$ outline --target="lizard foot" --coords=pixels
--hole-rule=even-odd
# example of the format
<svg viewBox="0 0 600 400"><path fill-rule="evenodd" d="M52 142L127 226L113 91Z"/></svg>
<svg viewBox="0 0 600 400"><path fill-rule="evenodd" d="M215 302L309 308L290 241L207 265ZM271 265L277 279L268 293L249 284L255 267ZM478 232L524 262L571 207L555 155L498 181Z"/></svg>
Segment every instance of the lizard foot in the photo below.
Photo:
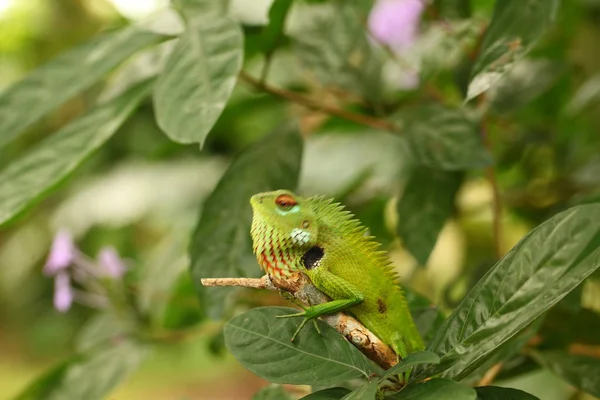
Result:
<svg viewBox="0 0 600 400"><path fill-rule="evenodd" d="M294 342L297 336L302 329L308 322L312 320L318 333L321 334L319 327L318 329L316 318L319 316L310 311L310 307L299 313L276 316L276 318L304 317L304 319L296 330L291 339L291 342Z"/></svg>

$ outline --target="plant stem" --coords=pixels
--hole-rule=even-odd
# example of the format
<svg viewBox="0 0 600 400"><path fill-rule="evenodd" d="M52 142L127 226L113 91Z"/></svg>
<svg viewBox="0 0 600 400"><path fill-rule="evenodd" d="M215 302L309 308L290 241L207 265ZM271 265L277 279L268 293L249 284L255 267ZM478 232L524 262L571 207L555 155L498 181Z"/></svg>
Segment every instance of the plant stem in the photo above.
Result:
<svg viewBox="0 0 600 400"><path fill-rule="evenodd" d="M299 93L276 87L261 82L250 75L246 71L241 71L239 75L240 79L249 85L260 91L279 97L311 109L335 116L363 125L382 130L397 132L399 130L390 122L385 120L362 114L355 113L335 107L327 105L311 99Z"/></svg>

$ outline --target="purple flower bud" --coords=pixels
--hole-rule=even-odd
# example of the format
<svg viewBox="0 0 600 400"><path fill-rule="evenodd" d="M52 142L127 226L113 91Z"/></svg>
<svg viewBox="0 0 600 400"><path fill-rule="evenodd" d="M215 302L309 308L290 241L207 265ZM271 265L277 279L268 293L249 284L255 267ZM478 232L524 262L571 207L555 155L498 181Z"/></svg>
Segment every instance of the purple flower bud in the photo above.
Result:
<svg viewBox="0 0 600 400"><path fill-rule="evenodd" d="M126 270L126 266L124 262L120 257L117 251L112 247L106 247L101 249L98 255L98 260L100 265L103 269L105 274L112 278L118 279L122 277Z"/></svg>
<svg viewBox="0 0 600 400"><path fill-rule="evenodd" d="M378 0L370 12L368 23L369 29L372 35L379 41L397 52L401 51L411 46L417 40L420 18L425 7L424 0Z"/></svg>
<svg viewBox="0 0 600 400"><path fill-rule="evenodd" d="M55 235L44 269L44 273L47 275L55 275L60 271L68 267L74 260L76 253L76 248L73 241L72 235L67 230L61 230Z"/></svg>
<svg viewBox="0 0 600 400"><path fill-rule="evenodd" d="M55 277L54 303L54 307L60 312L65 312L70 309L73 301L73 292L70 281L70 277L68 273L64 271L58 273Z"/></svg>

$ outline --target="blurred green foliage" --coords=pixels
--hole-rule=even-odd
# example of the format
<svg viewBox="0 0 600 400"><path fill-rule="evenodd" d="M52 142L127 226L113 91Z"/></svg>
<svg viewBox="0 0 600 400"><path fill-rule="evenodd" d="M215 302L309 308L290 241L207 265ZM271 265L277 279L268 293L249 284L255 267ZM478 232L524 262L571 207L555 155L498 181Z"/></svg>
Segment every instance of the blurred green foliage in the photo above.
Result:
<svg viewBox="0 0 600 400"><path fill-rule="evenodd" d="M389 398L441 398L439 392L457 399L533 398L522 389L544 400L600 398L600 345L597 333L600 323L599 240L600 160L600 2L593 0L434 0L424 9L413 44L399 50L372 33L374 1L298 0L253 1L197 0L162 1L88 0L0 0L0 298L1 394L22 399L136 398L263 399L306 397L312 399L371 398L381 381L345 380L379 372L354 347L328 356L316 377L303 361L292 361L295 349L273 350L262 359L245 346L249 334L233 329L248 315L256 316L244 327L256 335L256 347L284 338L294 322L269 319L274 309L253 307L286 305L277 295L248 290L204 289L198 282L201 277L256 276L260 273L250 249L248 197L255 192L286 187L304 194L324 194L344 203L386 247L401 275L416 324L440 362L425 357L415 371L421 378L439 373L443 376L411 387ZM116 248L129 266L124 281L101 280L99 289L110 301L108 309L87 308L81 292L67 314L53 309L53 281L41 273L56 230L70 230L80 251L93 259L107 244ZM331 346L338 334L324 326L324 337L308 331L302 349L315 354L315 343ZM244 370L230 354L263 379L305 386L270 385ZM282 323L278 332L259 332L268 324ZM276 364L282 361L291 371L285 380ZM333 360L347 375L328 367Z"/></svg>

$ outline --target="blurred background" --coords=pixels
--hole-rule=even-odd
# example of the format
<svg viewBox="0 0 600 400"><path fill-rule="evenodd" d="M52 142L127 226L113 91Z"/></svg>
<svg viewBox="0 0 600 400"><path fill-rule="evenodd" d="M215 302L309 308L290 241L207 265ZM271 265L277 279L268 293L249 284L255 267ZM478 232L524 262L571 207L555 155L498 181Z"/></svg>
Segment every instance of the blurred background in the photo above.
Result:
<svg viewBox="0 0 600 400"><path fill-rule="evenodd" d="M62 314L53 307L53 281L41 273L55 233L62 228L71 231L80 250L92 258L107 245L116 248L137 280L148 306L177 304L179 314L172 316L174 326L186 328L182 336L167 337L110 399L246 399L267 383L242 368L222 347L218 324L204 321L184 271L188 267L187 242L205 197L209 195L233 156L287 118L298 118L307 141L299 192L330 194L348 205L389 250L403 280L449 311L495 260L492 231L493 189L483 173L470 173L457 196L455 217L446 224L426 268L420 268L393 234L397 223L394 208L405 181L405 145L388 134L366 130L273 97L260 96L240 85L200 152L196 145L186 146L171 142L155 124L151 101L143 105L115 136L45 200L0 232L0 398L12 398L44 371L73 352L76 335L93 321L97 310L78 304ZM494 121L488 132L502 200L501 253L511 248L524 234L556 212L571 205L600 200L600 0L571 0L562 2L558 20L534 51L533 56L517 64L504 84L493 92ZM51 58L109 28L148 21L168 9L168 0L0 0L0 91ZM493 0L472 0L468 22L454 25L459 37L445 36L438 23L424 24L413 53L407 53L407 60L418 60L419 66L447 63L431 78L443 97L461 98L451 83L460 78L458 44L472 44L493 10ZM86 110L104 88L100 84L70 101L0 151L0 169L5 167L40 140ZM255 34L266 21L270 0L233 0L232 11L245 25L245 69L256 73L263 62ZM336 94L321 89L303 70L286 42L271 65L270 80L280 86L298 88L335 100ZM543 399L592 399L540 369L497 384L521 388ZM141 55L120 68L111 78L113 83L134 73L152 70L162 59L159 51ZM600 282L592 278L578 292L583 307L600 312ZM398 77L397 98L409 104L423 94L408 75ZM269 294L248 293L248 302L271 303L281 301ZM289 17L289 29L301 29L305 21ZM439 17L426 13L424 21Z"/></svg>

